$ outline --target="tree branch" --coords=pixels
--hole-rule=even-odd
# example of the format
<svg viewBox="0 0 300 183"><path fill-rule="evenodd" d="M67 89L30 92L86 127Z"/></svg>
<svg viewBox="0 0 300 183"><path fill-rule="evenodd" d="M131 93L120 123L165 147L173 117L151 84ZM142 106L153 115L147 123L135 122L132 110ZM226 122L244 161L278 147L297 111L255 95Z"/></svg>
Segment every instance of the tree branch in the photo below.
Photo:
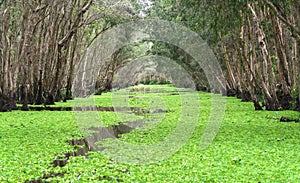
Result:
<svg viewBox="0 0 300 183"><path fill-rule="evenodd" d="M295 38L298 38L299 40L300 36L300 30L290 23L288 19L281 14L283 13L279 10L278 9L271 1L267 0L263 0L270 8L274 10L277 17L288 26L291 30L293 35L297 37Z"/></svg>
<svg viewBox="0 0 300 183"><path fill-rule="evenodd" d="M81 17L85 14L85 12L89 9L92 4L93 0L89 0L86 4L87 5L84 5L79 13L78 12L77 18L74 23L71 29L58 43L59 45L63 45L64 44L72 37L79 27L78 26L80 22Z"/></svg>

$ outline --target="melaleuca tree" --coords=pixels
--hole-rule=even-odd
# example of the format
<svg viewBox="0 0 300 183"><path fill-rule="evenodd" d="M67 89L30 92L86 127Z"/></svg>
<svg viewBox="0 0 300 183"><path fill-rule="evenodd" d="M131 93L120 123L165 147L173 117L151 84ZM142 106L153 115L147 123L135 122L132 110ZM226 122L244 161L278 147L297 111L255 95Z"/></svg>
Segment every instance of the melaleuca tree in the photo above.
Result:
<svg viewBox="0 0 300 183"><path fill-rule="evenodd" d="M217 1L219 0L206 1L160 0L154 2L152 9L148 11L149 16L156 17L180 23L195 31L208 41L218 57L227 79L227 90L229 95L237 95L245 101L253 101L256 109L262 109L262 104L269 110L273 110L295 108L294 103L299 105L299 26L299 1L283 1L271 0L249 1Z"/></svg>

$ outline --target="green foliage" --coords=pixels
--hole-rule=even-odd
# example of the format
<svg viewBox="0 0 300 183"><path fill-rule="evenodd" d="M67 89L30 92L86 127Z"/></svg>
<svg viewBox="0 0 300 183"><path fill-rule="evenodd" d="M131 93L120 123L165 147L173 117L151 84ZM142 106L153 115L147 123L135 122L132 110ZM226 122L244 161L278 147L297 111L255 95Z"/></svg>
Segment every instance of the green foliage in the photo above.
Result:
<svg viewBox="0 0 300 183"><path fill-rule="evenodd" d="M0 144L1 148L0 155L0 182L22 182L40 177L45 173L65 173L63 177L57 177L46 180L50 182L102 182L222 182L296 182L300 180L299 170L300 126L295 123L278 123L279 116L296 116L300 113L289 111L272 112L268 111L254 111L251 103L241 103L239 99L228 97L225 117L220 130L212 144L203 151L199 151L199 144L211 110L211 93L199 93L200 105L199 121L193 134L186 144L177 152L167 159L157 163L148 165L140 165L120 164L108 159L99 152L89 152L88 160L84 156L70 157L69 162L66 166L53 168L50 163L64 152L73 151L74 147L67 145L66 140L82 138L78 129L76 119L72 112L24 112L0 113ZM165 138L177 125L177 121L181 114L181 105L179 91L187 91L183 89L178 89L168 85L148 85L130 87L129 92L130 97L129 106L149 108L153 97L160 96L165 103L165 108L174 111L167 114L155 127L141 130L134 130L130 133L122 135L120 140L134 144L153 144ZM100 96L94 96L97 106L112 106L111 93L106 93ZM122 120L112 112L99 112L101 117L108 126ZM150 115L138 116L129 115L128 119L134 120L152 117ZM65 103L57 103L57 105L71 105L69 101Z"/></svg>
<svg viewBox="0 0 300 183"><path fill-rule="evenodd" d="M154 77L152 78L145 78L139 82L140 84L149 85L163 85L168 84L166 85L173 83L165 78L158 77Z"/></svg>
<svg viewBox="0 0 300 183"><path fill-rule="evenodd" d="M17 111L9 113L0 113L0 144L1 148L0 155L1 156L0 163L0 182L23 182L26 180L35 179L41 176L51 165L50 163L54 160L55 156L60 154L62 152L73 151L73 147L70 147L66 142L67 140L75 138L81 138L80 131L77 129L74 117L71 112L51 112L47 111L41 112L24 112Z"/></svg>

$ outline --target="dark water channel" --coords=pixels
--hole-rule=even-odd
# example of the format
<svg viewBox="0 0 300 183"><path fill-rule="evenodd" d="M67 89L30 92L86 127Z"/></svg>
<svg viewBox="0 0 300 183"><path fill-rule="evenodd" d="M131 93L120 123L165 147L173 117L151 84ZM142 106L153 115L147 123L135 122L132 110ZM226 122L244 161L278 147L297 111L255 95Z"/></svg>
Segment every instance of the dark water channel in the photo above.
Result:
<svg viewBox="0 0 300 183"><path fill-rule="evenodd" d="M88 160L88 151L103 151L105 148L95 144L96 143L108 138L120 138L120 135L130 133L132 130L143 126L147 119L143 119L137 121L131 122L121 123L117 125L113 125L108 127L95 127L87 129L93 132L91 135L84 139L80 139L70 140L66 142L70 145L75 146L75 152L70 152L64 153L64 156L51 162L52 167L62 167L66 166L71 156L85 156ZM57 177L63 177L65 173L59 173L55 174L54 173L50 174L45 174L36 180L25 181L25 183L47 183L46 179ZM122 108L121 110L129 110L135 113L138 111L138 114L155 113L160 113L173 112L170 111L159 109L153 111L149 111L139 108ZM41 110L63 111L74 110L73 108L66 107L62 107L42 108L36 107L31 109L36 111ZM115 108L111 107L97 107L96 110L99 111L115 111ZM81 108L76 110L92 110L96 108L94 107L92 108ZM105 180L109 180L109 176L108 178Z"/></svg>
<svg viewBox="0 0 300 183"><path fill-rule="evenodd" d="M68 142L69 145L75 146L75 150L74 152L70 152L64 153L64 157L52 161L52 167L58 167L56 166L62 167L66 166L70 157L75 156L85 156L87 160L88 158L88 151L100 151L105 149L98 146L100 145L95 145L95 143L103 140L109 138L119 138L121 134L125 134L130 132L130 131L135 128L129 126L132 126L134 122L135 123L140 125L142 124L144 120L140 120L142 121L132 122L132 125L121 124L108 127L104 127L90 128L87 130L92 130L94 133L88 137L84 139L70 140ZM60 173L56 174L52 173L53 174L45 174L41 177L36 180L25 181L25 183L47 183L46 179L57 177L63 177L65 173Z"/></svg>
<svg viewBox="0 0 300 183"><path fill-rule="evenodd" d="M112 107L94 106L74 107L65 107L47 106L29 106L28 109L30 111L67 111L105 111L109 112L120 111L145 111L141 108L135 107ZM18 110L23 110L22 107L18 107Z"/></svg>

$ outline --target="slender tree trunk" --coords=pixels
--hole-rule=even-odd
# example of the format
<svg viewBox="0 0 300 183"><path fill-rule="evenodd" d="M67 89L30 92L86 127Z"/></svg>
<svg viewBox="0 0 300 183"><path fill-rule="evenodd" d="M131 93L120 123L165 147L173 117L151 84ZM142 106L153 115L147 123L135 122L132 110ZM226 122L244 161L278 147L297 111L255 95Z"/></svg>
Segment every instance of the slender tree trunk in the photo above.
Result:
<svg viewBox="0 0 300 183"><path fill-rule="evenodd" d="M265 34L260 24L260 20L256 13L256 12L252 6L252 5L248 4L248 6L252 13L254 22L256 27L258 31L258 38L260 46L262 53L264 66L263 77L261 75L262 87L264 92L266 96L267 101L266 102L266 106L267 110L278 110L279 106L279 104L276 93L275 88L275 77L273 69L273 64L268 50L268 46L266 40Z"/></svg>

